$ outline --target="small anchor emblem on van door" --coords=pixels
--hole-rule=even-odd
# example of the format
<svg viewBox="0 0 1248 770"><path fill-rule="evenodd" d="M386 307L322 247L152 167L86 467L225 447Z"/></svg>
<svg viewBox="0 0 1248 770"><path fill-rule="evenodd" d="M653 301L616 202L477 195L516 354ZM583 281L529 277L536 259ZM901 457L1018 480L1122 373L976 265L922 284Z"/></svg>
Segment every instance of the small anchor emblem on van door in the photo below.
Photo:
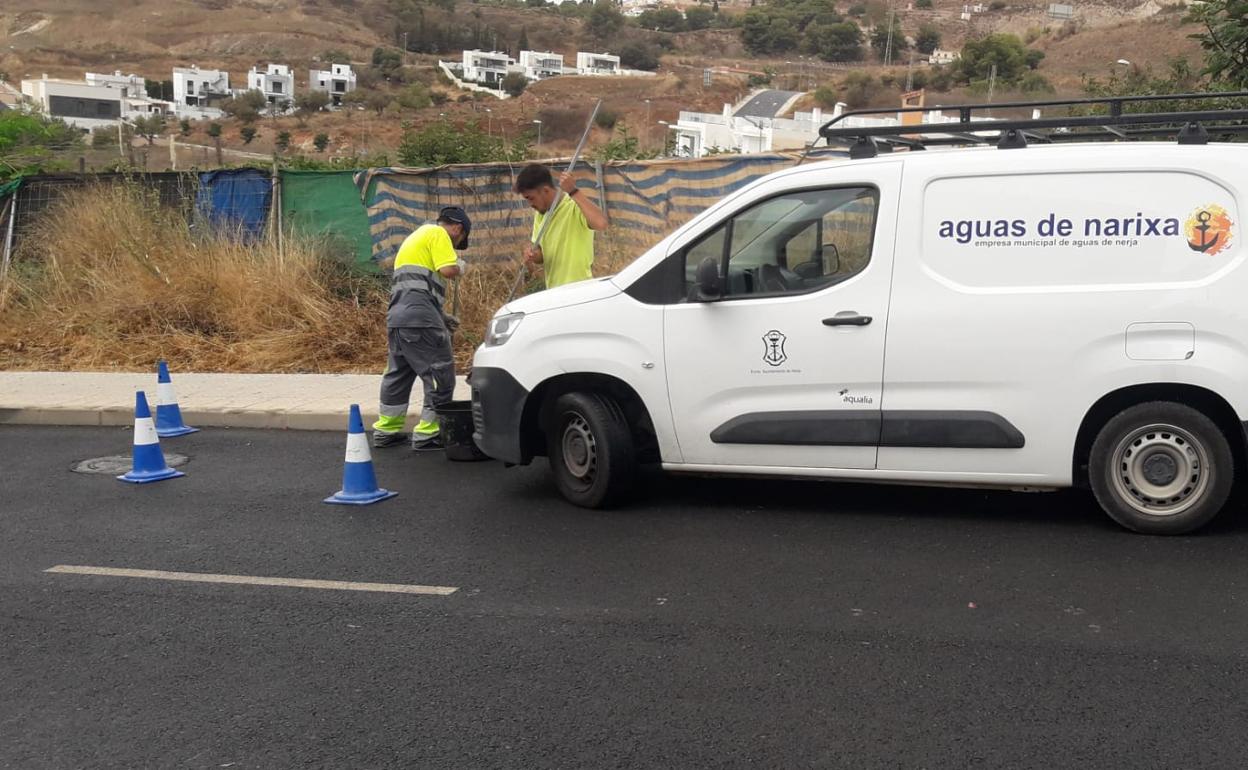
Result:
<svg viewBox="0 0 1248 770"><path fill-rule="evenodd" d="M787 337L782 333L776 330L770 330L762 337L765 345L764 362L772 366L778 366L782 364L787 360L787 356L784 347Z"/></svg>
<svg viewBox="0 0 1248 770"><path fill-rule="evenodd" d="M1199 232L1199 238L1197 242L1189 241L1189 247L1193 250L1199 252L1207 252L1216 246L1222 233L1215 233L1211 240L1208 236L1209 231L1213 228L1209 224L1212 218L1212 214L1207 211L1200 211L1196 217L1199 223L1194 229Z"/></svg>

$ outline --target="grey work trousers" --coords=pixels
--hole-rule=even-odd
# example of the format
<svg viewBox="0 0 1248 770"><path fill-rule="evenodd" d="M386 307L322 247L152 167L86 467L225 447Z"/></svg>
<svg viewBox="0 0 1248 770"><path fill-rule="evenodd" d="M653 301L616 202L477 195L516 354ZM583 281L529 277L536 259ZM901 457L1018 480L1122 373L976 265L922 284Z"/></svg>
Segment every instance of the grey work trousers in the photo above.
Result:
<svg viewBox="0 0 1248 770"><path fill-rule="evenodd" d="M390 433L403 431L412 388L416 379L420 377L424 390L424 399L420 422L414 432L427 436L436 435L439 430L435 408L452 401L455 385L454 364L449 334L444 327L425 328L388 328L388 365L381 384L379 418L374 425L374 430Z"/></svg>

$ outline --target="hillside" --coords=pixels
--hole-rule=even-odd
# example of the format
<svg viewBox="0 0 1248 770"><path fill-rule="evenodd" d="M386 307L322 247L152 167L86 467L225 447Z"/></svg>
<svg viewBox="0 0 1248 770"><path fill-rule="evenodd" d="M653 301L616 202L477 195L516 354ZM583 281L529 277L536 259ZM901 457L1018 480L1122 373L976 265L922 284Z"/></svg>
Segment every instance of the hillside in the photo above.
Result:
<svg viewBox="0 0 1248 770"><path fill-rule="evenodd" d="M532 130L540 114L564 118L546 122L541 154L557 154L570 148L576 134L561 124L578 124L594 98L600 98L650 147L663 141L659 120L674 120L681 109L716 111L747 93L746 75L717 74L708 89L702 86L702 71L710 66L772 72L775 87L808 90L829 83L839 87L850 69L797 51L763 58L747 56L737 29L714 29L666 35L627 26L607 42L593 40L582 21L559 9L485 3L460 3L455 12L406 0L117 0L7 0L0 11L0 71L13 80L42 75L80 78L84 70L137 72L153 79L167 78L172 67L192 64L230 70L233 84L243 84L248 68L271 61L292 64L303 80L309 67L328 51L340 51L362 66L376 47L393 46L402 29L425 28L427 40L412 44L402 79L427 84L443 103L420 110L361 111L262 121L255 141L244 147L236 124L226 121L225 147L266 155L279 132L290 131L293 148L311 152L313 136L324 131L333 138L328 155L353 155L394 150L405 124L416 126L445 119L457 124L473 121L510 137ZM1047 55L1038 69L1061 95L1077 94L1084 76L1106 77L1120 58L1161 72L1176 57L1199 62L1199 46L1188 37L1196 28L1183 23L1183 5L1160 5L1157 0L1096 0L1077 4L1074 21L1057 21L1046 16L1047 0L995 0L969 20L960 19L964 0L935 0L932 10L919 10L899 0L894 5L904 35L914 37L923 25L939 31L941 49L958 50L966 40L992 32L1013 32ZM516 49L522 37L531 48L555 50L569 58L578 50L617 50L632 40L666 48L658 78L560 78L535 85L518 99L499 102L488 97L471 98L440 81L435 69L437 58L457 58L458 50L421 52L422 47L457 44ZM855 19L868 27L888 14L885 0L866 0ZM727 19L749 11L748 4L723 2L722 15ZM955 90L933 95L938 103L978 98ZM207 147L189 151L184 163L210 164ZM878 89L871 103L895 103L896 87ZM206 146L212 143L199 125L185 141ZM894 82L905 82L905 59L891 70ZM885 68L866 62L857 66L879 75ZM375 87L397 93L398 84L381 82ZM606 142L611 133L598 129L593 141ZM836 7L848 14L853 8L847 0ZM163 153L154 147L148 153L159 161Z"/></svg>

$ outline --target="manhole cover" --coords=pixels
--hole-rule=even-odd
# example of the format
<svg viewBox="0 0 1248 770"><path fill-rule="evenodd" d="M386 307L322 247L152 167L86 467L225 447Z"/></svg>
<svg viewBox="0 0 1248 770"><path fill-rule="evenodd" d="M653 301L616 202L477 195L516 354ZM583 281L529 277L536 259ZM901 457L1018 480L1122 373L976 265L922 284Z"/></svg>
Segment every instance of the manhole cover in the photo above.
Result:
<svg viewBox="0 0 1248 770"><path fill-rule="evenodd" d="M84 460L74 465L71 470L77 473L108 475L121 475L131 470L133 464L131 455L115 455ZM188 457L179 454L165 453L164 457L167 465L171 467L178 467L188 462Z"/></svg>

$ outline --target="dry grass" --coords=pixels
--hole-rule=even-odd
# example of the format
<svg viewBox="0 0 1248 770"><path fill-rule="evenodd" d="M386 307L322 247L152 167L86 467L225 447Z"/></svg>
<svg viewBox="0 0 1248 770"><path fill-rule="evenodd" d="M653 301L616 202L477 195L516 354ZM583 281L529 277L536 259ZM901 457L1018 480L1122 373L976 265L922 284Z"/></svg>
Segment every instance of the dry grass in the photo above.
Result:
<svg viewBox="0 0 1248 770"><path fill-rule="evenodd" d="M275 243L242 244L236 238L196 236L178 213L157 208L137 187L120 185L94 188L66 198L27 235L6 282L0 285L0 369L53 370L147 370L161 357L180 371L223 372L381 372L386 357L385 316L389 294L385 278L361 275L331 258L317 242L287 237L280 252ZM464 372L493 312L506 301L515 278L515 265L475 265L459 287L461 327L454 340L459 370ZM595 271L602 276L625 264L632 255L613 248L606 238ZM541 289L540 278L532 277L526 290Z"/></svg>

